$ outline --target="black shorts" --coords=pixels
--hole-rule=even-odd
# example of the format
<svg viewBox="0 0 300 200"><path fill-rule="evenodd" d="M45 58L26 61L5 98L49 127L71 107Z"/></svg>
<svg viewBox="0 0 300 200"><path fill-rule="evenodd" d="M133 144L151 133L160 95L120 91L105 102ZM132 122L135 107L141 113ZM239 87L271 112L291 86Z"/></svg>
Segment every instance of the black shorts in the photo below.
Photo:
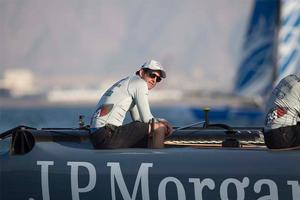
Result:
<svg viewBox="0 0 300 200"><path fill-rule="evenodd" d="M146 148L148 144L148 135L149 125L150 124L137 121L135 121L128 124L120 126L119 127L108 124L103 127L96 130L95 132L91 133L90 138L94 148L100 149L104 149L127 148L131 147L136 148Z"/></svg>
<svg viewBox="0 0 300 200"><path fill-rule="evenodd" d="M281 127L279 128L270 130L265 132L264 135L265 143L268 148L273 149L288 148L293 147L300 146L300 125L295 125L293 126Z"/></svg>

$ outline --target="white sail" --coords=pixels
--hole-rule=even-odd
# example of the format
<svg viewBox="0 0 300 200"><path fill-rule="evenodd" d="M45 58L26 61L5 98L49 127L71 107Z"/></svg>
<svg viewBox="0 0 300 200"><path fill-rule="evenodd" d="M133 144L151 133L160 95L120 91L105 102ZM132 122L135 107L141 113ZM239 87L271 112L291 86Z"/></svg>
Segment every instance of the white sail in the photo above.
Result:
<svg viewBox="0 0 300 200"><path fill-rule="evenodd" d="M274 80L274 68L276 65L276 49L279 20L280 1L276 0L271 0L269 1L255 1L255 3L245 36L240 65L236 76L234 92L238 95L245 97L262 97L272 88L272 84Z"/></svg>
<svg viewBox="0 0 300 200"><path fill-rule="evenodd" d="M281 79L290 74L298 74L299 76L300 70L300 12L300 0L283 0L281 4L281 24L279 32L278 53L278 72L277 70L278 76L276 82L279 82Z"/></svg>

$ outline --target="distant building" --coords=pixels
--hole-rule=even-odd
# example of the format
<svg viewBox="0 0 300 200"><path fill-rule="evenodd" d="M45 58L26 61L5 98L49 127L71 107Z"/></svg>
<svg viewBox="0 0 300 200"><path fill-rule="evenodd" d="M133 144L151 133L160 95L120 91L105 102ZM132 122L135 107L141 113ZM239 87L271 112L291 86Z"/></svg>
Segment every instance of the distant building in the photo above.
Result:
<svg viewBox="0 0 300 200"><path fill-rule="evenodd" d="M73 88L69 89L54 89L48 92L47 98L48 102L53 103L66 103L85 104L95 104L98 102L99 98L105 91L106 90L98 89L78 88Z"/></svg>
<svg viewBox="0 0 300 200"><path fill-rule="evenodd" d="M7 98L11 97L11 93L9 89L4 88L0 88L0 98Z"/></svg>
<svg viewBox="0 0 300 200"><path fill-rule="evenodd" d="M0 83L1 83L1 88L8 89L13 97L18 97L35 94L36 93L35 80L34 76L31 70L25 69L9 69L5 71L4 70L4 74L3 78Z"/></svg>

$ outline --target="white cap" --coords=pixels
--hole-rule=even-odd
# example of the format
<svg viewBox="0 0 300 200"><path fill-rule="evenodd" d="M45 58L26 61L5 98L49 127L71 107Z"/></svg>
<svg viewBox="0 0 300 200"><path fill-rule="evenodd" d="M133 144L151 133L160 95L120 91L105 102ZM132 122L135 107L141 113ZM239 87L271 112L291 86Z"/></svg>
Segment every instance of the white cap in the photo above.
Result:
<svg viewBox="0 0 300 200"><path fill-rule="evenodd" d="M154 60L150 60L148 61L141 66L141 69L145 68L157 71L159 71L160 75L162 78L166 78L166 73L161 64L158 62Z"/></svg>

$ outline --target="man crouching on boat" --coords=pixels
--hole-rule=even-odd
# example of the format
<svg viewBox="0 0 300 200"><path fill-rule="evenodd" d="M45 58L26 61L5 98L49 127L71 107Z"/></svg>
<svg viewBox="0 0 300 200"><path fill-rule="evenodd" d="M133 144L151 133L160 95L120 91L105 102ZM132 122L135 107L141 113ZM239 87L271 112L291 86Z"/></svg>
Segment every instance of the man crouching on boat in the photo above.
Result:
<svg viewBox="0 0 300 200"><path fill-rule="evenodd" d="M111 149L116 148L141 147L160 148L164 148L164 138L172 133L173 130L171 125L166 120L154 118L151 113L148 98L148 92L157 85L156 84L166 77L166 73L161 64L153 59L143 64L134 76L130 76L120 80L110 87L102 96L92 117L91 124L91 128L97 128L97 130L91 133L91 139L92 143L95 148L107 148ZM127 111L130 111L133 122L128 124L122 125L124 119Z"/></svg>
<svg viewBox="0 0 300 200"><path fill-rule="evenodd" d="M264 136L267 147L272 149L289 148L293 147L300 146L300 126L299 122L300 106L300 78L295 75L289 75L280 81L278 85L274 89L268 101L267 107L267 111L265 123L265 131Z"/></svg>

